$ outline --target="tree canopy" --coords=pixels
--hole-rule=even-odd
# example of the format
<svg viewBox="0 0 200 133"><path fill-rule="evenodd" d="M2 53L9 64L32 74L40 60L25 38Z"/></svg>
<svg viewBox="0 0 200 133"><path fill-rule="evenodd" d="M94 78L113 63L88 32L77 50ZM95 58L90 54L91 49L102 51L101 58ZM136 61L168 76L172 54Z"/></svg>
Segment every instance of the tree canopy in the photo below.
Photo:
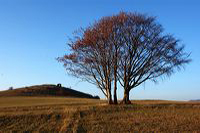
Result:
<svg viewBox="0 0 200 133"><path fill-rule="evenodd" d="M112 87L114 91L114 103L117 104L117 86L118 82L124 89L124 97L122 101L124 103L130 103L129 96L129 91L148 80L156 82L159 77L168 76L174 73L176 69L179 69L186 64L190 62L189 55L184 50L184 46L173 35L164 33L162 26L156 21L155 17L148 16L143 14L120 12L119 14L103 18L86 28L81 29L68 44L71 52L57 59L62 62L63 62L67 72L77 77L85 80L96 85L108 99L108 103L113 103L112 98Z"/></svg>

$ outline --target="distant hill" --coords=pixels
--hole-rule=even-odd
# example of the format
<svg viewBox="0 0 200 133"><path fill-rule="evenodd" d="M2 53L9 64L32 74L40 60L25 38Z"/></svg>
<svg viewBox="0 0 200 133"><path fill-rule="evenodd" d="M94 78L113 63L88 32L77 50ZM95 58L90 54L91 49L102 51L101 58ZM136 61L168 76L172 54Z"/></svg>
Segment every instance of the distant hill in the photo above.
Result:
<svg viewBox="0 0 200 133"><path fill-rule="evenodd" d="M97 96L93 96L89 94L74 90L69 88L63 87L60 84L56 85L45 84L43 85L39 85L26 87L14 89L12 89L4 91L0 91L0 96L60 96L69 97L86 98L92 98L99 99L99 97Z"/></svg>
<svg viewBox="0 0 200 133"><path fill-rule="evenodd" d="M190 100L190 102L200 102L200 99L195 99L197 100Z"/></svg>

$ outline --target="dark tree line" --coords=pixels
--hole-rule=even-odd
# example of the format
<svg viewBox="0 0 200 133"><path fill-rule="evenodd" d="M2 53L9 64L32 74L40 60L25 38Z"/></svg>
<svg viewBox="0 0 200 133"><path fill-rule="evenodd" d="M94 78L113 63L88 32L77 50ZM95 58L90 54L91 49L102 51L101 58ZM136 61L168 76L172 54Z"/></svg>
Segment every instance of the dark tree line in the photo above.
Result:
<svg viewBox="0 0 200 133"><path fill-rule="evenodd" d="M124 90L124 95L122 103L130 103L129 96L130 91L144 82L150 80L155 82L160 77L165 76L169 76L186 64L190 62L189 55L184 52L184 46L180 45L180 41L170 34L165 34L161 25L157 23L155 17L153 17L137 13L130 13L120 12L119 14L103 18L88 27L77 32L74 37L68 44L71 52L57 59L63 63L68 73L85 80L97 86L107 98L110 105L112 103L117 104L117 84L120 84ZM113 96L114 102L112 99Z"/></svg>

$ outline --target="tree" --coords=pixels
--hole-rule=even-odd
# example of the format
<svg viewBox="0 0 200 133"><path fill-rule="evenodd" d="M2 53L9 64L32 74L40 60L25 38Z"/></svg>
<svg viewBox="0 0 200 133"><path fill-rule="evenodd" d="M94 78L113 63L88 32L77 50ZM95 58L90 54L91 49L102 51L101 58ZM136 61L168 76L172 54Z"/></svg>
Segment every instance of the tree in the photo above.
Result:
<svg viewBox="0 0 200 133"><path fill-rule="evenodd" d="M9 87L8 91L9 90L13 90L13 87Z"/></svg>
<svg viewBox="0 0 200 133"><path fill-rule="evenodd" d="M85 29L82 28L75 36L75 40L71 40L68 44L68 45L71 49L72 52L60 58L57 59L62 62L63 62L65 67L66 67L67 72L72 75L87 81L98 86L106 97L107 97L108 101L109 104L113 103L112 99L111 90L113 84L113 80L114 80L115 92L115 102L117 101L116 97L117 81L117 74L116 67L113 67L114 63L115 65L117 60L114 56L113 52L114 50L114 46L112 40L114 34L111 35L113 28L113 23L111 23L111 21L112 17L105 17L100 20L100 21L95 23L89 27ZM112 75L115 74L115 77Z"/></svg>
<svg viewBox="0 0 200 133"><path fill-rule="evenodd" d="M138 86L148 80L156 82L159 77L168 76L174 73L176 69L180 69L185 64L190 62L189 56L190 55L184 52L184 46L179 44L181 42L170 34L165 34L161 25L156 22L155 17L149 17L145 15L141 14L133 13L126 13L122 12L124 18L126 18L120 31L122 33L120 37L123 44L120 49L121 55L119 66L118 75L119 80L124 89L124 96L122 102L126 104L130 103L129 96L129 91Z"/></svg>
<svg viewBox="0 0 200 133"><path fill-rule="evenodd" d="M98 86L107 98L109 104L113 103L111 91L114 87L114 103L117 104L117 87L118 81L124 89L124 96L122 102L125 103L130 103L129 96L130 90L138 86L148 80L157 81L158 77L169 76L178 68L178 69L185 64L190 62L189 55L184 52L184 46L179 44L179 40L169 34L165 34L161 25L156 22L155 17L151 17L141 14L120 12L119 14L107 17L104 17L90 26L77 32L68 45L71 49L71 53L57 59L63 63L68 73L94 84Z"/></svg>

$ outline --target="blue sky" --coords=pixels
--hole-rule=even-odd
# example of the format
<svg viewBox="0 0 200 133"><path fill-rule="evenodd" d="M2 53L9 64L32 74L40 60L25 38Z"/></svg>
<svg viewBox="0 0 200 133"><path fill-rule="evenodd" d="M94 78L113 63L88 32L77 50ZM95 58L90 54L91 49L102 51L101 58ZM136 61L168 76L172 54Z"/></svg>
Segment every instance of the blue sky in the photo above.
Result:
<svg viewBox="0 0 200 133"><path fill-rule="evenodd" d="M191 58L193 61L182 70L176 73L169 78L162 80L157 84L147 82L131 91L131 99L158 99L179 100L200 99L200 68L200 44L199 46L200 38L200 2L197 0L169 0L165 1L157 0L129 0L125 1L107 0L56 0L0 0L0 90L8 89L12 85L14 88L39 84L54 84L61 83L65 86L82 91L105 98L101 92L94 86L67 75L62 65L55 60L55 58L61 56L68 51L66 45L67 41L67 37L71 37L73 32L80 27L85 27L104 16L116 14L121 11L145 13L153 16L157 16L157 21L163 25L166 33L171 33L176 37L182 40L182 43L185 44L187 52L191 52ZM122 88L119 88L118 95L120 99L123 95Z"/></svg>

